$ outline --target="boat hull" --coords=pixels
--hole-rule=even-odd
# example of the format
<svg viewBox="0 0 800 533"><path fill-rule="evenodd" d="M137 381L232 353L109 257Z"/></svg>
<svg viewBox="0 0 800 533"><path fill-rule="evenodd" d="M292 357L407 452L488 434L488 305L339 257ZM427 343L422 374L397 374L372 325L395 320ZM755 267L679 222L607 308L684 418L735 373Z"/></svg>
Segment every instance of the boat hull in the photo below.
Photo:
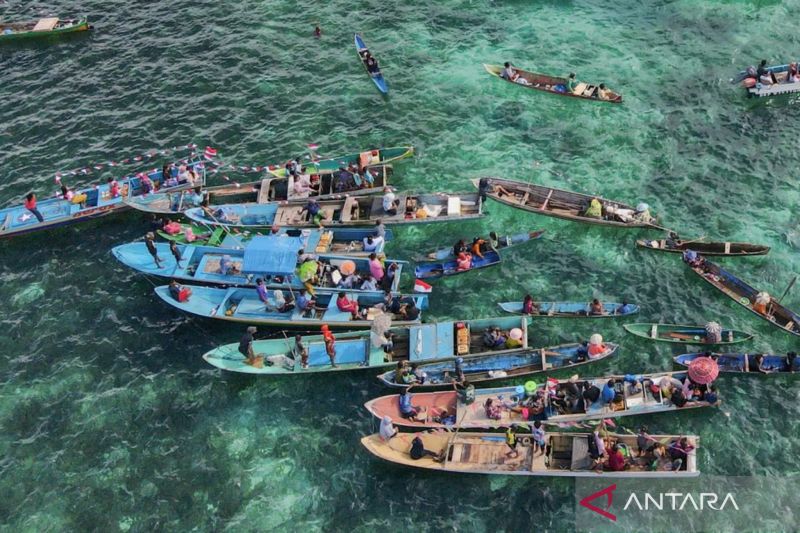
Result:
<svg viewBox="0 0 800 533"><path fill-rule="evenodd" d="M650 250L671 253L682 253L687 250L691 250L706 256L744 256L765 255L770 251L770 247L761 245L755 245L747 243L723 242L709 242L707 243L687 241L687 243L676 247L668 247L665 239L657 240L640 239L635 242L638 247Z"/></svg>
<svg viewBox="0 0 800 533"><path fill-rule="evenodd" d="M591 304L582 302L533 302L539 309L538 314L534 314L529 316L541 318L617 318L632 315L638 313L641 308L637 305L627 303L628 307L623 313L618 310L625 304L619 303L603 303L604 314L594 314L589 312ZM514 314L522 314L523 304L522 300L517 302L502 302L497 304L503 311Z"/></svg>
<svg viewBox="0 0 800 533"><path fill-rule="evenodd" d="M785 355L763 354L764 361L762 365L765 371L759 370L755 358L757 354L735 353L716 353L711 355L717 362L721 373L757 374L761 375L775 373L793 373L800 372L800 360L795 359L794 363L790 366ZM688 368L690 362L699 357L705 357L707 353L691 353L679 355L673 358L676 364Z"/></svg>
<svg viewBox="0 0 800 533"><path fill-rule="evenodd" d="M562 86L565 90L568 82L566 78L555 77L526 71L517 67L513 67L522 78L529 82L525 85L506 79L500 75L503 70L502 66L496 65L484 64L484 69L490 74L506 82L516 85L550 94L600 102L615 103L622 103L622 96L612 92L613 96L608 99L601 99L593 95L599 87L594 85L586 84L584 90L580 93L574 93L564 90L558 90L554 87Z"/></svg>
<svg viewBox="0 0 800 533"><path fill-rule="evenodd" d="M710 346L735 344L751 340L755 335L743 331L722 329L722 340L718 342L707 342L706 337L706 331L703 325L682 325L647 323L634 323L622 325L628 332L638 337L657 342L662 342L684 344L697 344Z"/></svg>

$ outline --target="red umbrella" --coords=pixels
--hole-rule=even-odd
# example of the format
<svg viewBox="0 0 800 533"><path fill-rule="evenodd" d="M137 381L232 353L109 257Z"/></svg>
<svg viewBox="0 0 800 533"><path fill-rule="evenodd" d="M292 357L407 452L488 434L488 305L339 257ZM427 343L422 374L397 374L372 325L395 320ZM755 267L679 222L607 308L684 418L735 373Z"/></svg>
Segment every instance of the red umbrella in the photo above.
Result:
<svg viewBox="0 0 800 533"><path fill-rule="evenodd" d="M719 371L719 367L716 361L709 357L699 357L690 362L688 369L688 375L691 380L699 384L708 384L712 382L718 377Z"/></svg>

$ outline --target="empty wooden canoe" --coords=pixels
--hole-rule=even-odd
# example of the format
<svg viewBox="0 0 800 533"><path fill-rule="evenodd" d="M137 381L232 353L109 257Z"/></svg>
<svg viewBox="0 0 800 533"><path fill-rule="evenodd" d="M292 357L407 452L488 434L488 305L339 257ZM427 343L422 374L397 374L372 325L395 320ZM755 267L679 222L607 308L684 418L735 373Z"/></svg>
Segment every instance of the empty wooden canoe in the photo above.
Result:
<svg viewBox="0 0 800 533"><path fill-rule="evenodd" d="M744 342L752 339L754 335L743 331L722 329L722 340L718 342L708 342L705 327L701 325L681 325L650 323L635 323L622 325L628 332L639 337L659 342L665 342L685 344L724 345Z"/></svg>

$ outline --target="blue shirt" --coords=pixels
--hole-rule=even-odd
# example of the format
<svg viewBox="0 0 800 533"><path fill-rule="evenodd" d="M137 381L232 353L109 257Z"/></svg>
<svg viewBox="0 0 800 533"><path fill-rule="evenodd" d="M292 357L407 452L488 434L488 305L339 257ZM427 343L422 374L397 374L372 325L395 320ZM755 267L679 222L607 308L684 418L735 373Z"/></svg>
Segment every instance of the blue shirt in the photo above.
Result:
<svg viewBox="0 0 800 533"><path fill-rule="evenodd" d="M616 394L615 388L609 387L607 383L602 390L601 397L604 403L608 403L612 402Z"/></svg>
<svg viewBox="0 0 800 533"><path fill-rule="evenodd" d="M406 414L412 412L413 409L411 403L411 395L407 393L407 394L399 396L399 406L401 413Z"/></svg>
<svg viewBox="0 0 800 533"><path fill-rule="evenodd" d="M296 299L296 306L299 310L304 311L308 307L309 299L305 296L299 293Z"/></svg>

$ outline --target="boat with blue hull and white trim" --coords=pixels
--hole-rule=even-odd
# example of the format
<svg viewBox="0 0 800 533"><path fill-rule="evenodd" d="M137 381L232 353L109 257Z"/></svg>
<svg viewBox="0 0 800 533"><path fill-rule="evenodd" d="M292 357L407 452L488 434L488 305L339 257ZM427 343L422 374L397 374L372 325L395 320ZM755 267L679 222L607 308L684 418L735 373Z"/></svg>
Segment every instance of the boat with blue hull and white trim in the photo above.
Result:
<svg viewBox="0 0 800 533"><path fill-rule="evenodd" d="M501 263L501 257L498 252L491 250L483 253L483 257L472 255L469 268L461 270L458 269L458 263L456 259L453 259L439 262L423 263L418 264L415 268L415 277L419 279L433 279L437 278L457 275L492 266L497 265Z"/></svg>
<svg viewBox="0 0 800 533"><path fill-rule="evenodd" d="M528 316L547 318L614 318L626 316L638 313L640 309L638 305L625 303L603 303L603 313L591 313L591 302L533 302L535 311ZM503 311L515 314L523 314L523 301L503 302L497 304Z"/></svg>
<svg viewBox="0 0 800 533"><path fill-rule="evenodd" d="M61 196L38 200L35 207L44 219L40 222L35 215L23 205L22 200L19 205L0 210L0 238L9 237L35 232L94 219L129 207L124 200L145 195L151 192L179 191L201 185L205 182L205 165L199 161L187 163L194 168L199 178L193 181L181 180L177 167L172 169L172 176L164 181L161 170L138 174L117 180L113 183L105 183L87 188L69 191L70 199ZM112 192L118 187L117 193Z"/></svg>
<svg viewBox="0 0 800 533"><path fill-rule="evenodd" d="M384 211L382 197L352 196L336 200L326 200L318 202L322 225L328 227L373 225L379 219L386 225L398 225L455 221L479 218L483 216L479 195L471 193L456 193L416 194L400 193L394 197L399 206L394 214ZM193 208L185 212L186 217L198 223L235 228L262 228L276 225L280 227L317 227L308 215L307 202L299 201L259 204L255 203L218 205L207 208Z"/></svg>
<svg viewBox="0 0 800 533"><path fill-rule="evenodd" d="M539 230L530 232L511 235L499 236L494 232L490 232L489 237L484 239L486 243L481 246L481 251L485 252L493 249L498 251L541 238L545 230ZM439 261L454 258L454 246L447 248L441 248L427 254L426 255L427 260Z"/></svg>
<svg viewBox="0 0 800 533"><path fill-rule="evenodd" d="M753 97L758 98L789 94L800 92L800 77L791 75L790 70L793 68L791 64L764 66L771 74L762 79L759 79L757 70L753 65L744 71L740 71L735 77L731 79L731 83L740 83L746 90L748 97ZM797 73L797 65L794 63L794 72Z"/></svg>
<svg viewBox="0 0 800 533"><path fill-rule="evenodd" d="M207 246L177 245L181 258L180 262L173 256L167 243L155 243L160 265L157 265L144 242L130 243L113 248L112 253L120 262L141 273L195 283L229 286L256 287L256 279L263 279L267 287L275 289L300 289L304 287L303 279L308 279L311 275L310 269L306 274L298 263L299 253L315 246L309 240L312 236L289 237L285 236L256 236L242 249L228 249ZM322 254L314 256L317 283L310 282L314 288L332 291L360 292L361 279L370 276L369 259L362 257L352 257ZM402 280L402 271L406 262L387 259L385 265L398 265L390 286L376 288L373 293L382 294L384 288L397 293ZM357 282L346 284L350 275L360 276Z"/></svg>
<svg viewBox="0 0 800 533"><path fill-rule="evenodd" d="M389 89L386 80L385 80L376 59L372 70L368 62L371 55L369 50L359 34L354 34L354 43L361 62L370 77L380 92L385 95L388 94Z"/></svg>
<svg viewBox="0 0 800 533"><path fill-rule="evenodd" d="M800 372L800 359L795 355L786 355L749 353L705 353L689 353L679 355L673 358L676 364L687 367L696 359L709 356L716 361L720 372L725 373L760 374L789 373Z"/></svg>
<svg viewBox="0 0 800 533"><path fill-rule="evenodd" d="M287 300L293 295L296 301L298 294L293 291L282 291L279 297L276 290L267 291L267 304L261 301L256 289L244 288L232 288L226 289L184 285L179 288L185 290L189 297L179 296L172 291L170 286L156 287L155 292L163 301L184 312L203 317L252 325L272 326L293 329L306 329L326 325L331 328L346 328L357 329L370 328L377 317L388 316L395 325L409 325L420 322L421 312L417 314L417 318L413 320L405 320L401 316L383 312L384 297L373 293L347 293L348 300L356 302L365 315L364 319L354 319L349 311L343 311L338 308L336 294L318 294L314 297L315 305L312 310L302 311L294 306L282 312L279 308L281 297ZM417 311L427 309L428 300L426 295L400 295L396 297L403 305L413 301Z"/></svg>
<svg viewBox="0 0 800 533"><path fill-rule="evenodd" d="M457 321L450 321L389 327L383 331L378 330L341 333L336 336L336 368L331 366L322 335L303 335L302 342L308 353L307 367L303 369L299 355L295 353L294 340L285 338L253 341L253 352L264 361L271 362L277 357L279 364L249 364L238 350L238 343L224 345L206 353L203 357L209 364L224 370L249 374L270 375L293 375L323 372L336 372L366 369L384 369L394 366L400 361L415 363L452 359L458 356L476 355L487 351L482 342L482 332L489 327L498 327L504 330L519 328L526 331L528 318L510 316ZM391 349L383 347L390 334L392 338ZM517 350L528 348L526 344Z"/></svg>

